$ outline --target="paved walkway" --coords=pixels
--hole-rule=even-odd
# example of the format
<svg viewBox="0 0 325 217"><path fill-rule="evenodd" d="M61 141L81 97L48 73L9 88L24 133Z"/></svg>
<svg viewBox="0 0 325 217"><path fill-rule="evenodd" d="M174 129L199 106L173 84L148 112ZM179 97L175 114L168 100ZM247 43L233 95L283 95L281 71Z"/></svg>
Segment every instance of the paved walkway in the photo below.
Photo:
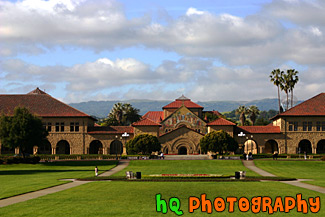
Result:
<svg viewBox="0 0 325 217"><path fill-rule="evenodd" d="M298 187L304 188L310 190L311 190L325 194L325 188L318 186L313 185L305 183L300 182L303 181L308 181L310 180L299 179L295 181L280 181L280 182ZM255 166L254 161L250 160L249 161L243 160L242 161L243 165L247 168L261 175L262 176L269 176L275 177L275 175L267 172Z"/></svg>
<svg viewBox="0 0 325 217"><path fill-rule="evenodd" d="M72 182L60 185L37 191L24 194L0 200L0 207L4 207L13 204L37 198L45 195L54 193L68 189L87 183L92 182L90 181L80 181L73 179L63 179L65 180L72 181ZM118 162L120 163L115 167L110 170L103 173L98 176L109 176L115 173L120 171L126 167L128 166L129 162L128 160L123 160Z"/></svg>

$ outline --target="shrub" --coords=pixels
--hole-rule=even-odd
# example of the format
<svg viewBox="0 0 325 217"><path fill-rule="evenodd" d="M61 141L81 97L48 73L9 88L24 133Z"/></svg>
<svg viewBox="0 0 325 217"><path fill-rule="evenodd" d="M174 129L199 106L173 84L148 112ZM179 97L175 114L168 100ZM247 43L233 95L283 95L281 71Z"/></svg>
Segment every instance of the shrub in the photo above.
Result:
<svg viewBox="0 0 325 217"><path fill-rule="evenodd" d="M320 158L322 159L320 160L325 161L325 156L324 156Z"/></svg>

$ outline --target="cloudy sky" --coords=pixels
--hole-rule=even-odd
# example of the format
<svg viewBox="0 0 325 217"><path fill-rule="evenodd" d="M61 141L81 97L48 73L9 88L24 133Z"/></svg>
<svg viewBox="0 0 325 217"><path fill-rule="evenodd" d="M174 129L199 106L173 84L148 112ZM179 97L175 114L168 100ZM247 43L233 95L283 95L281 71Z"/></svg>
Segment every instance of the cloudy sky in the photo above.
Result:
<svg viewBox="0 0 325 217"><path fill-rule="evenodd" d="M10 1L0 0L0 93L25 93L37 87L68 103L94 100L159 99L173 100L183 94L195 101L230 100L248 100L277 97L276 87L269 82L269 73L276 68L284 70L293 68L299 71L300 80L295 89L297 99L307 99L325 90L325 1L321 0L228 0L163 0L159 1L141 0L47 0L30 0Z"/></svg>

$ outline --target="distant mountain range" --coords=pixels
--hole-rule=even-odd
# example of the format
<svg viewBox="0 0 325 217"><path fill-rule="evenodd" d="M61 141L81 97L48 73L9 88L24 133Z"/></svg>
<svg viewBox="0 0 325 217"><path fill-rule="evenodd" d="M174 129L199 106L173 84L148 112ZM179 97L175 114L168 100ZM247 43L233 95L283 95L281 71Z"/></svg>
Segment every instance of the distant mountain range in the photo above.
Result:
<svg viewBox="0 0 325 217"><path fill-rule="evenodd" d="M143 115L148 111L162 111L162 107L170 103L172 101L158 100L160 101L154 100L127 100L123 101L93 101L77 103L72 103L69 105L90 115L100 118L106 117L112 108L114 104L119 102L126 103L130 103L134 107L140 109L140 114ZM252 105L256 105L262 112L263 110L267 111L271 109L278 110L278 102L276 98L274 99L265 99L249 101L210 101L202 102L200 101L196 103L204 107L204 111L209 111L216 110L220 112L232 111L232 110L236 109L241 105L249 106Z"/></svg>

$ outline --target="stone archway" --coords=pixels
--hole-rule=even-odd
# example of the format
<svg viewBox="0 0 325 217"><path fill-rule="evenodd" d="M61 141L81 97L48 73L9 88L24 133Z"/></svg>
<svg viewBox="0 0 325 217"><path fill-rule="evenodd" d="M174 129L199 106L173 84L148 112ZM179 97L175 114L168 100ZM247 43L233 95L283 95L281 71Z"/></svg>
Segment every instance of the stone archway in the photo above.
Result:
<svg viewBox="0 0 325 217"><path fill-rule="evenodd" d="M244 144L244 151L247 155L248 154L251 152L253 154L258 154L258 145L256 141L251 139L248 139Z"/></svg>
<svg viewBox="0 0 325 217"><path fill-rule="evenodd" d="M43 144L39 146L37 150L38 154L52 154L52 148L51 144L47 139Z"/></svg>
<svg viewBox="0 0 325 217"><path fill-rule="evenodd" d="M271 139L272 140L268 140L265 144L264 154L265 153L269 153L273 154L275 151L279 152L278 148L278 144L275 140Z"/></svg>
<svg viewBox="0 0 325 217"><path fill-rule="evenodd" d="M163 149L163 153L166 154L168 154L169 150L169 149L166 145Z"/></svg>
<svg viewBox="0 0 325 217"><path fill-rule="evenodd" d="M110 147L110 154L122 154L123 150L123 145L120 141L116 140L115 140L111 142Z"/></svg>
<svg viewBox="0 0 325 217"><path fill-rule="evenodd" d="M320 140L317 144L317 146L316 153L319 154L325 154L325 139Z"/></svg>
<svg viewBox="0 0 325 217"><path fill-rule="evenodd" d="M184 146L182 146L178 148L178 155L187 155L188 153L188 151L186 147Z"/></svg>
<svg viewBox="0 0 325 217"><path fill-rule="evenodd" d="M90 143L89 148L89 154L103 154L103 146L101 142L102 141L96 140L94 140Z"/></svg>
<svg viewBox="0 0 325 217"><path fill-rule="evenodd" d="M302 153L306 152L307 154L312 153L312 146L310 141L306 139L303 140L302 139L299 143L298 148L298 153Z"/></svg>
<svg viewBox="0 0 325 217"><path fill-rule="evenodd" d="M57 143L56 148L56 154L70 154L70 147L69 143L65 140L61 140Z"/></svg>

